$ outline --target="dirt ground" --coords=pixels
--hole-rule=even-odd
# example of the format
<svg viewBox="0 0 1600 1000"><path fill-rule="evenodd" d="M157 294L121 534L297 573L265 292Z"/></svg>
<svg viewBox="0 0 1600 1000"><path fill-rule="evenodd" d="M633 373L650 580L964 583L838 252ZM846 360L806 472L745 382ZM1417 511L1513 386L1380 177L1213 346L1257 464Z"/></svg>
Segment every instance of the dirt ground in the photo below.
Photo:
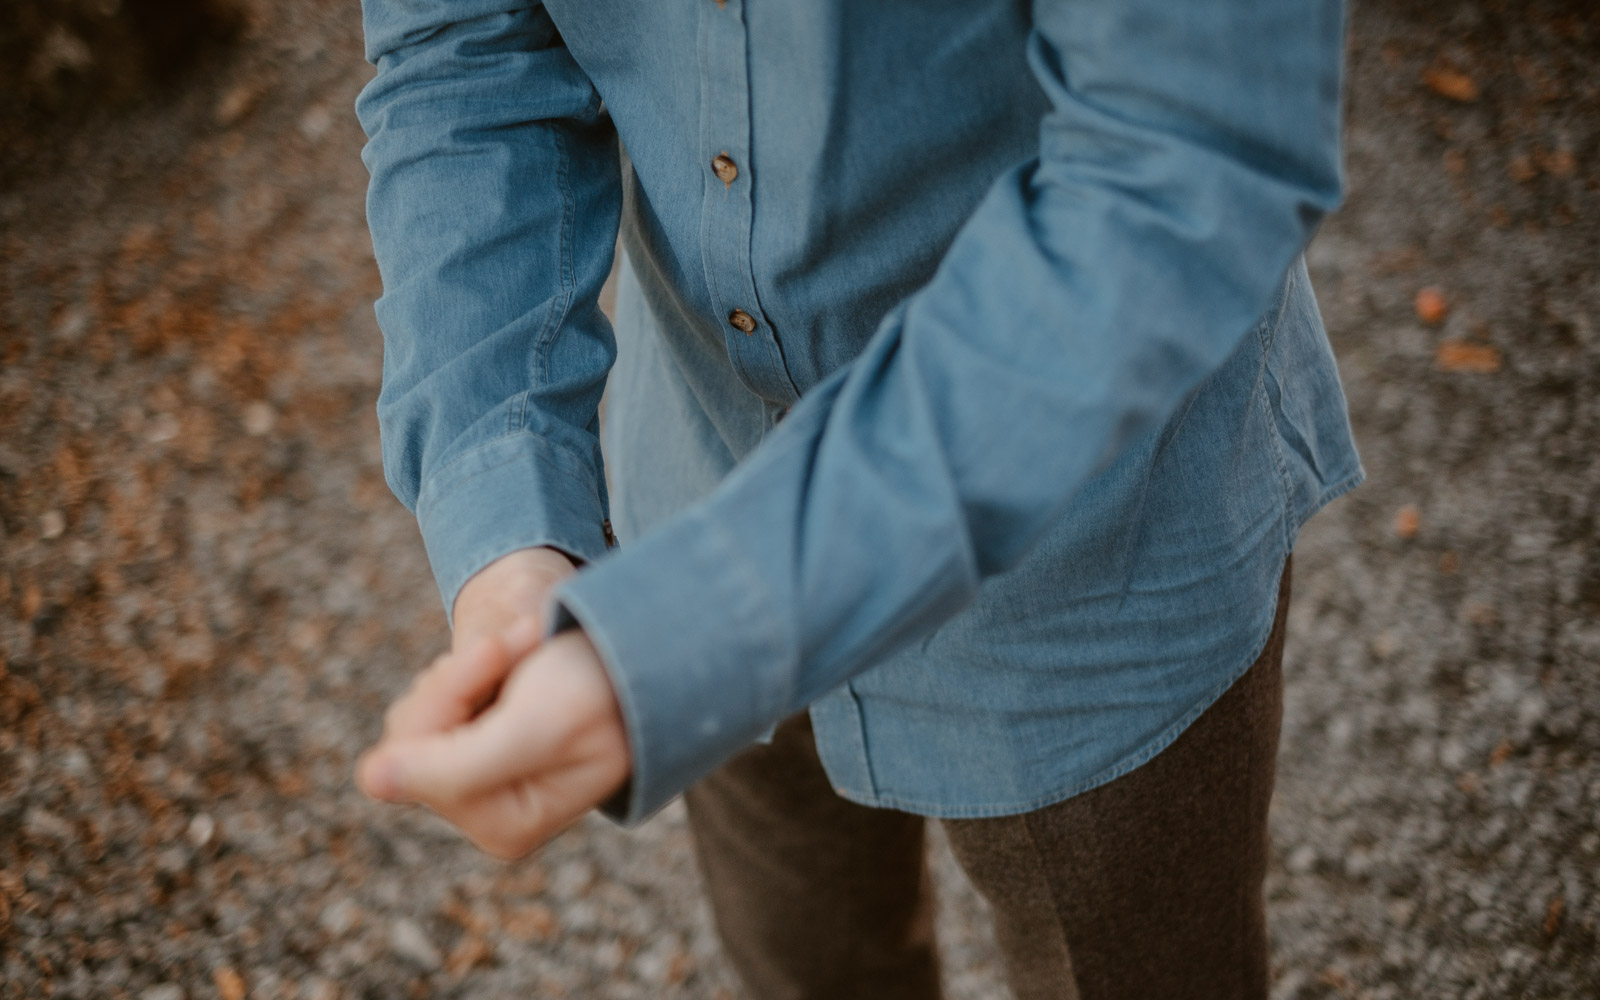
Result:
<svg viewBox="0 0 1600 1000"><path fill-rule="evenodd" d="M355 755L377 732L382 708L444 643L444 623L413 522L383 485L373 416L381 347L369 304L379 288L362 217L361 137L350 106L365 78L356 3L259 0L232 45L153 98L32 137L0 193L0 998L679 997L735 997L699 898L681 812L675 807L634 834L588 820L532 859L509 867L477 855L436 819L368 804L348 780ZM1589 2L1361 0L1352 12L1347 203L1309 252L1371 482L1315 519L1297 550L1270 900L1277 998L1600 997L1600 176L1600 17ZM950 995L961 1000L1003 996L984 911L936 844Z"/></svg>

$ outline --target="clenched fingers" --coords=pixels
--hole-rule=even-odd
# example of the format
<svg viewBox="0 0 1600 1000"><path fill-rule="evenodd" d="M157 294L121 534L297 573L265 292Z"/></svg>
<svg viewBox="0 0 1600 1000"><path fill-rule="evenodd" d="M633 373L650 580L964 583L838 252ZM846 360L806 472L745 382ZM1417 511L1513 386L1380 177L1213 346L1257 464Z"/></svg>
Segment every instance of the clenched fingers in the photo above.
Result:
<svg viewBox="0 0 1600 1000"><path fill-rule="evenodd" d="M472 719L491 701L517 660L532 650L539 640L539 626L536 620L524 619L501 634L484 636L468 643L461 651L440 656L416 678L410 690L386 711L384 724L383 739L406 739L443 731Z"/></svg>

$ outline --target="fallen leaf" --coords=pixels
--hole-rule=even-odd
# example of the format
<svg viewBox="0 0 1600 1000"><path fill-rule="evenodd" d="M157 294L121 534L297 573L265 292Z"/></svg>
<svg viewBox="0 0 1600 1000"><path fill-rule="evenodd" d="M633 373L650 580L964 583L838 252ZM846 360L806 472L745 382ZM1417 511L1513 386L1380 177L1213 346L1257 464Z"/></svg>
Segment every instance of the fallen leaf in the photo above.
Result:
<svg viewBox="0 0 1600 1000"><path fill-rule="evenodd" d="M444 962L446 970L454 976L460 976L480 965L487 964L492 955L492 949L485 939L475 934L465 934Z"/></svg>
<svg viewBox="0 0 1600 1000"><path fill-rule="evenodd" d="M549 937L555 929L556 921L551 911L545 905L533 904L510 911L501 921L501 928L507 935L520 940L541 940Z"/></svg>
<svg viewBox="0 0 1600 1000"><path fill-rule="evenodd" d="M219 125L230 126L244 117L255 105L260 95L259 89L253 84L246 83L234 87L224 94L215 107L214 116Z"/></svg>
<svg viewBox="0 0 1600 1000"><path fill-rule="evenodd" d="M1353 985L1348 976L1340 970L1331 966L1324 969L1319 975L1319 980L1326 985L1342 993L1349 991Z"/></svg>
<svg viewBox="0 0 1600 1000"><path fill-rule="evenodd" d="M22 598L22 617L30 619L36 615L43 603L43 594L38 585L30 582L24 588Z"/></svg>
<svg viewBox="0 0 1600 1000"><path fill-rule="evenodd" d="M227 966L221 966L213 971L213 981L222 1000L244 1000L247 992L246 986L240 974L232 968Z"/></svg>
<svg viewBox="0 0 1600 1000"><path fill-rule="evenodd" d="M1436 286L1429 286L1417 291L1414 301L1414 307L1416 314L1421 321L1429 325L1437 325L1448 315L1450 304L1443 290Z"/></svg>
<svg viewBox="0 0 1600 1000"><path fill-rule="evenodd" d="M1502 356L1500 351L1491 345L1479 344L1456 340L1447 340L1439 343L1436 354L1436 362L1439 369L1449 372L1480 374L1494 374L1502 368Z"/></svg>
<svg viewBox="0 0 1600 1000"><path fill-rule="evenodd" d="M1473 79L1465 73L1450 68L1437 66L1424 71L1423 83L1429 90L1438 95L1457 102L1468 103L1476 101L1480 94L1479 88Z"/></svg>
<svg viewBox="0 0 1600 1000"><path fill-rule="evenodd" d="M1571 151L1562 149L1552 152L1540 157L1540 164L1545 171L1555 177L1569 177L1576 171L1576 158Z"/></svg>
<svg viewBox="0 0 1600 1000"><path fill-rule="evenodd" d="M1564 897L1559 895L1552 899L1547 909L1547 914L1543 926L1544 934L1548 937L1554 935L1559 928L1564 911L1565 905Z"/></svg>
<svg viewBox="0 0 1600 1000"><path fill-rule="evenodd" d="M1453 551L1446 551L1439 557L1439 570L1442 574L1449 575L1455 574L1459 569L1459 556Z"/></svg>
<svg viewBox="0 0 1600 1000"><path fill-rule="evenodd" d="M475 913L464 903L455 899L451 899L442 906L440 911L442 915L454 922L469 934L480 934L487 933L489 929L489 922Z"/></svg>
<svg viewBox="0 0 1600 1000"><path fill-rule="evenodd" d="M1512 179L1520 183L1525 183L1537 178L1539 170L1530 156L1520 155L1508 162L1508 172Z"/></svg>
<svg viewBox="0 0 1600 1000"><path fill-rule="evenodd" d="M1374 267L1382 273L1401 273L1413 271L1422 266L1425 261L1424 255L1418 248L1408 246L1390 252L1378 254L1374 259Z"/></svg>
<svg viewBox="0 0 1600 1000"><path fill-rule="evenodd" d="M1493 769L1503 765L1513 752L1513 746L1509 741L1503 739L1493 749L1489 757L1489 766Z"/></svg>
<svg viewBox="0 0 1600 1000"><path fill-rule="evenodd" d="M1395 534L1402 539L1410 539L1416 535L1420 527L1420 510L1415 504L1406 504L1399 508L1395 515L1393 526Z"/></svg>
<svg viewBox="0 0 1600 1000"><path fill-rule="evenodd" d="M672 985L680 985L695 971L696 963L692 955L685 951L680 950L674 954L668 968L666 976L667 982Z"/></svg>

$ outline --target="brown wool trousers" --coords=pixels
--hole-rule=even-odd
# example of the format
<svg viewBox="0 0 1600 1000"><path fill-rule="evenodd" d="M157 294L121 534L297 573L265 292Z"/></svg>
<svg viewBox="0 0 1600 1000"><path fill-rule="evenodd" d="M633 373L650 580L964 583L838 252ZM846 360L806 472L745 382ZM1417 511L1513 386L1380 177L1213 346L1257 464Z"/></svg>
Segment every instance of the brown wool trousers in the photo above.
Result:
<svg viewBox="0 0 1600 1000"><path fill-rule="evenodd" d="M998 941L1017 1000L1254 999L1269 995L1263 884L1269 853L1267 822L1282 711L1282 654L1291 575L1285 565L1272 634L1256 663L1170 746L1150 761L1112 782L1036 812L990 819L941 821L958 861L993 910ZM940 996L923 817L848 803L832 792L816 753L809 717L802 713L781 724L771 745L752 747L693 788L686 796L697 854L725 950L754 1000L932 1000Z"/></svg>

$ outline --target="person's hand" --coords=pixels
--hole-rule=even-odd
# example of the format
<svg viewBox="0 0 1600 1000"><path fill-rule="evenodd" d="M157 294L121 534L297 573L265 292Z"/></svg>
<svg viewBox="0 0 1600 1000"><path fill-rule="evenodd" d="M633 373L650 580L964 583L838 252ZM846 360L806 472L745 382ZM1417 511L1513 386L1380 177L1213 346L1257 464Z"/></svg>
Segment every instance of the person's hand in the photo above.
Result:
<svg viewBox="0 0 1600 1000"><path fill-rule="evenodd" d="M545 630L544 611L550 592L576 568L563 553L547 547L511 551L477 573L460 590L454 605L454 632L451 649L418 675L408 692L387 710L382 740L408 740L443 732L467 722L493 702L500 687L516 662L535 648Z"/></svg>
<svg viewBox="0 0 1600 1000"><path fill-rule="evenodd" d="M420 802L432 807L487 853L509 860L532 851L617 791L630 773L630 758L620 709L599 655L585 634L576 630L558 635L515 663L501 688L499 667L515 648L537 644L537 635L522 623L502 636L490 636L432 666L414 689L391 709L391 714L428 721L421 736L386 736L357 764L358 785L372 797L393 802ZM478 715L476 707L494 701Z"/></svg>

